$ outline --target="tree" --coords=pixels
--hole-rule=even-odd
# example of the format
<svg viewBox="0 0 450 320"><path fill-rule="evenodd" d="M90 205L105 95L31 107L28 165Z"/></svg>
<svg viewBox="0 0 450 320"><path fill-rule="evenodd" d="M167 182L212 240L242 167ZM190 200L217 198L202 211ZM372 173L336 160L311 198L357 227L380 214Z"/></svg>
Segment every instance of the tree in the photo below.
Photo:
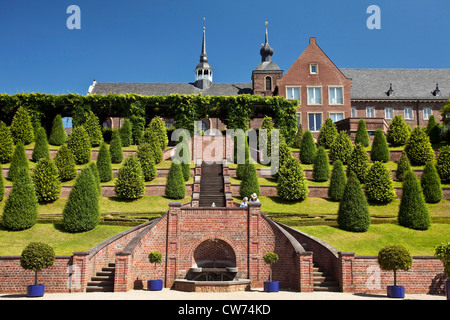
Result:
<svg viewBox="0 0 450 320"><path fill-rule="evenodd" d="M368 200L373 202L380 203L389 203L396 197L396 193L393 185L393 181L390 175L389 171L383 163L376 161L370 168L367 174L365 184L365 192Z"/></svg>
<svg viewBox="0 0 450 320"><path fill-rule="evenodd" d="M316 146L312 133L308 130L306 130L303 135L301 144L300 149L300 159L301 163L306 164L312 164L314 161L316 154ZM281 165L281 160L280 162L280 167Z"/></svg>
<svg viewBox="0 0 450 320"><path fill-rule="evenodd" d="M101 196L102 190L99 172L97 166L95 162L89 162L91 163L87 164L88 167L91 171L93 177L94 183L96 187L97 193L97 197Z"/></svg>
<svg viewBox="0 0 450 320"><path fill-rule="evenodd" d="M295 147L300 148L303 135L303 131L302 126L303 125L299 124L297 130L296 138L295 143Z"/></svg>
<svg viewBox="0 0 450 320"><path fill-rule="evenodd" d="M153 180L156 176L157 175L157 171L155 163L152 156L152 151L151 147L149 143L141 143L138 148L136 155L140 162L143 173L144 179L145 181L149 181Z"/></svg>
<svg viewBox="0 0 450 320"><path fill-rule="evenodd" d="M163 150L166 148L168 144L168 140L167 131L164 120L161 117L157 116L153 118L152 119L149 124L149 128L154 132L156 136L156 140L157 140L160 146L161 150Z"/></svg>
<svg viewBox="0 0 450 320"><path fill-rule="evenodd" d="M85 166L77 178L63 210L62 217L63 224L66 231L74 233L77 232L82 232L94 229L98 224L100 216L98 191L92 171L88 166Z"/></svg>
<svg viewBox="0 0 450 320"><path fill-rule="evenodd" d="M73 154L66 144L63 144L56 154L54 161L59 173L59 179L62 181L68 181L73 179L77 175L77 171L75 166L75 162Z"/></svg>
<svg viewBox="0 0 450 320"><path fill-rule="evenodd" d="M29 165L25 150L23 143L19 142L16 146L14 152L11 162L10 167L8 172L8 176L7 176L9 180L14 181L17 176L19 176L19 172L22 167L26 169L27 170L29 170Z"/></svg>
<svg viewBox="0 0 450 320"><path fill-rule="evenodd" d="M273 121L271 117L267 116L265 116L260 127L260 129L266 130L266 134L261 134L261 130L259 133L259 144L260 150L266 150L266 154L269 158L271 155L271 130L274 129Z"/></svg>
<svg viewBox="0 0 450 320"><path fill-rule="evenodd" d="M112 171L111 158L109 150L106 143L104 141L101 145L98 155L96 163L100 179L100 182L107 182L112 180L113 176Z"/></svg>
<svg viewBox="0 0 450 320"><path fill-rule="evenodd" d="M33 170L32 178L35 186L35 190L38 202L40 203L51 202L58 199L62 189L58 169L55 164L53 160L49 158L41 158L37 163L35 168Z"/></svg>
<svg viewBox="0 0 450 320"><path fill-rule="evenodd" d="M428 120L428 123L426 129L427 135L429 136L430 142L431 144L440 142L441 138L441 128L437 122L434 116L435 115L431 115Z"/></svg>
<svg viewBox="0 0 450 320"><path fill-rule="evenodd" d="M91 157L91 144L89 136L86 130L83 126L78 126L74 128L68 139L67 145L73 154L74 158L76 164L85 164L89 162Z"/></svg>
<svg viewBox="0 0 450 320"><path fill-rule="evenodd" d="M355 145L355 146L349 158L348 163L347 170L355 172L358 178L361 183L365 183L366 177L368 171L370 166L370 162L369 157L363 145L359 143Z"/></svg>
<svg viewBox="0 0 450 320"><path fill-rule="evenodd" d="M114 130L113 129L110 145L110 150L111 162L114 163L121 163L123 159L123 152L122 148L121 135L118 129Z"/></svg>
<svg viewBox="0 0 450 320"><path fill-rule="evenodd" d="M240 194L242 198L245 197L249 197L251 194L256 193L259 197L260 193L260 187L258 179L257 172L255 165L250 163L248 163L243 165L244 170L244 174L240 185Z"/></svg>
<svg viewBox="0 0 450 320"><path fill-rule="evenodd" d="M22 143L26 145L30 144L34 139L34 131L29 113L24 107L20 106L17 110L14 116L11 124L10 129L13 139L14 144Z"/></svg>
<svg viewBox="0 0 450 320"><path fill-rule="evenodd" d="M322 146L317 149L316 157L313 166L313 179L316 181L320 182L327 181L330 177L330 167L327 153L324 147Z"/></svg>
<svg viewBox="0 0 450 320"><path fill-rule="evenodd" d="M372 161L387 162L390 160L390 153L386 138L384 133L382 129L378 129L376 130L375 131L375 137L372 144L371 155L371 159Z"/></svg>
<svg viewBox="0 0 450 320"><path fill-rule="evenodd" d="M421 180L421 184L424 196L425 201L428 203L437 203L441 201L443 197L443 193L441 184L441 180L437 172L434 162L429 161L425 166Z"/></svg>
<svg viewBox="0 0 450 320"><path fill-rule="evenodd" d="M359 232L364 232L368 230L370 225L370 218L367 201L361 188L360 183L353 171L350 171L348 179L344 192L343 197L339 205L337 220L339 227L346 231Z"/></svg>
<svg viewBox="0 0 450 320"><path fill-rule="evenodd" d="M263 259L265 263L270 265L269 280L270 281L272 281L272 264L276 263L279 259L278 255L276 253L272 252L267 252L263 257Z"/></svg>
<svg viewBox="0 0 450 320"><path fill-rule="evenodd" d="M347 178L345 174L343 165L341 160L337 160L333 163L333 167L331 175L330 184L328 190L328 196L331 200L336 201L341 201L343 197L344 192L347 181Z"/></svg>
<svg viewBox="0 0 450 320"><path fill-rule="evenodd" d="M35 272L35 285L38 285L38 281L37 278L38 272L49 267L53 265L55 261L55 253L52 247L46 243L38 242L30 242L24 249L21 254L20 259L20 264L22 268L26 270L30 270Z"/></svg>
<svg viewBox="0 0 450 320"><path fill-rule="evenodd" d="M136 199L141 197L145 193L144 177L140 163L137 157L131 156L126 158L125 162L119 170L117 179L115 185L115 191L118 197L128 199Z"/></svg>
<svg viewBox="0 0 450 320"><path fill-rule="evenodd" d="M403 181L404 176L406 172L407 172L412 169L411 168L409 160L405 152L402 152L402 154L398 162L397 161L396 179L399 181Z"/></svg>
<svg viewBox="0 0 450 320"><path fill-rule="evenodd" d="M446 242L448 243L442 243L439 245L435 247L435 252L434 256L441 261L444 267L444 272L448 280L449 278L450 280L450 242Z"/></svg>
<svg viewBox="0 0 450 320"><path fill-rule="evenodd" d="M185 183L181 167L181 165L176 163L172 162L166 183L165 194L168 198L173 199L183 199L186 195L186 190Z"/></svg>
<svg viewBox="0 0 450 320"><path fill-rule="evenodd" d="M332 161L340 160L345 164L346 164L350 157L351 153L353 149L352 143L346 131L340 131L331 147L330 148L330 154L329 156Z"/></svg>
<svg viewBox="0 0 450 320"><path fill-rule="evenodd" d="M14 144L12 136L10 130L6 125L4 122L0 121L0 163L4 164L7 163L11 162L12 157L14 152Z"/></svg>
<svg viewBox="0 0 450 320"><path fill-rule="evenodd" d="M281 166L278 173L277 186L277 192L278 196L284 200L291 201L302 201L308 196L309 190L307 186L307 182L303 171L299 162L292 156L286 160L285 165Z"/></svg>
<svg viewBox="0 0 450 320"><path fill-rule="evenodd" d="M152 155L155 162L157 164L161 162L163 157L163 153L159 143L158 137L157 137L156 133L149 128L147 128L144 132L141 139L140 143L148 143L151 145L152 151Z"/></svg>
<svg viewBox="0 0 450 320"><path fill-rule="evenodd" d="M317 141L318 146L321 146L325 148L325 149L329 149L335 140L338 133L336 126L333 122L331 118L327 118L323 126L321 127Z"/></svg>
<svg viewBox="0 0 450 320"><path fill-rule="evenodd" d="M91 147L98 146L103 142L103 137L98 117L91 111L89 111L86 118L86 122L83 125L88 135L90 142Z"/></svg>
<svg viewBox="0 0 450 320"><path fill-rule="evenodd" d="M411 132L410 128L406 123L401 115L396 115L389 125L386 138L388 142L392 147L405 145L408 140L410 136L410 132Z"/></svg>
<svg viewBox="0 0 450 320"><path fill-rule="evenodd" d="M413 130L407 143L405 147L405 151L412 165L425 165L426 162L434 160L435 154L428 137L426 133L421 128L417 126Z"/></svg>
<svg viewBox="0 0 450 320"><path fill-rule="evenodd" d="M450 178L450 146L447 145L440 148L439 151L436 162L436 168L439 175L441 179L445 180L449 180Z"/></svg>
<svg viewBox="0 0 450 320"><path fill-rule="evenodd" d="M359 143L360 144L365 147L368 147L370 143L370 140L366 125L366 122L363 120L365 119L360 119L358 123L358 127L355 139L355 145Z"/></svg>
<svg viewBox="0 0 450 320"><path fill-rule="evenodd" d="M162 255L159 251L153 250L155 251L151 251L148 256L148 259L150 263L154 264L155 268L154 269L155 280L157 278L156 274L156 270L157 264L161 264L162 262Z"/></svg>
<svg viewBox="0 0 450 320"><path fill-rule="evenodd" d="M60 146L67 142L68 137L63 125L63 123L62 118L60 114L56 115L53 121L51 132L49 139L49 143L52 145L56 146Z"/></svg>
<svg viewBox="0 0 450 320"><path fill-rule="evenodd" d="M183 176L185 181L189 180L191 176L191 161L190 144L189 137L185 134L183 133L180 138L177 144L176 149L177 154L179 161L180 159L180 164L182 168ZM239 169L239 164L238 167Z"/></svg>
<svg viewBox="0 0 450 320"><path fill-rule="evenodd" d="M403 182L402 195L399 209L398 218L399 224L405 227L418 230L427 230L431 224L429 211L424 198L421 186L414 172L408 171L405 175Z"/></svg>
<svg viewBox="0 0 450 320"><path fill-rule="evenodd" d="M4 197L5 193L5 183L3 175L4 174L0 174L0 201L2 201ZM0 172L2 172L2 168L0 164Z"/></svg>
<svg viewBox="0 0 450 320"><path fill-rule="evenodd" d="M43 127L39 127L37 130L36 135L35 145L33 149L32 156L32 160L35 162L42 158L50 158L50 154L49 150L47 137L45 129Z"/></svg>
<svg viewBox="0 0 450 320"><path fill-rule="evenodd" d="M9 230L18 231L28 229L36 224L38 215L38 203L33 182L31 178L29 169L24 167L18 167L17 176L14 177L12 188L4 206L2 218L4 227Z"/></svg>
<svg viewBox="0 0 450 320"><path fill-rule="evenodd" d="M244 149L245 155L244 153L245 159L244 163L239 163L239 161L238 161L236 169L236 177L241 180L243 179L245 175L246 165L249 164L249 160L250 154L249 147L247 139L247 138L244 134Z"/></svg>
<svg viewBox="0 0 450 320"><path fill-rule="evenodd" d="M382 270L389 271L394 271L394 286L397 286L397 279L396 274L397 270L401 270L408 271L412 266L412 258L408 250L404 247L400 245L395 244L391 245L387 245L380 250L378 254L378 262Z"/></svg>
<svg viewBox="0 0 450 320"><path fill-rule="evenodd" d="M130 119L126 118L125 118L121 128L119 130L121 142L123 147L127 147L131 145L132 143L133 138L132 135L132 125Z"/></svg>

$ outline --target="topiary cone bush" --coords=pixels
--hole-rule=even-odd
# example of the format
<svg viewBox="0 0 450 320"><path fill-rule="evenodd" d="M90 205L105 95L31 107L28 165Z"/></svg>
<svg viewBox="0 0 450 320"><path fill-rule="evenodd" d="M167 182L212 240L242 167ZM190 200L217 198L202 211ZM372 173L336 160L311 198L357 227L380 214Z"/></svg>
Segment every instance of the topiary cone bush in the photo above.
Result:
<svg viewBox="0 0 450 320"><path fill-rule="evenodd" d="M382 270L389 271L394 271L394 286L397 286L397 271L402 270L406 271L410 269L412 265L412 258L408 250L404 247L396 244L387 245L380 250L378 254L378 262Z"/></svg>
<svg viewBox="0 0 450 320"><path fill-rule="evenodd" d="M156 271L157 265L162 263L162 255L159 251L153 250L155 251L151 251L148 256L148 259L150 263L154 264L154 277L156 280L157 276L157 272Z"/></svg>
<svg viewBox="0 0 450 320"><path fill-rule="evenodd" d="M271 155L271 130L274 129L273 121L271 117L267 116L265 116L260 127L260 131L262 129L266 129L266 134L261 134L261 131L259 134L259 146L260 150L266 150L266 154L269 158ZM299 140L300 142L301 140L301 135L300 137L300 141L298 138L298 132L297 130L297 134L296 145L298 147L300 147ZM300 135L302 134L301 131L301 127L300 130Z"/></svg>
<svg viewBox="0 0 450 320"><path fill-rule="evenodd" d="M73 154L66 144L63 144L56 154L54 161L59 173L59 179L62 181L67 181L71 180L76 177L77 173L75 162Z"/></svg>
<svg viewBox="0 0 450 320"><path fill-rule="evenodd" d="M405 147L405 151L412 165L425 165L426 162L434 160L435 154L430 142L427 134L419 127L415 127L411 133L410 137Z"/></svg>
<svg viewBox="0 0 450 320"><path fill-rule="evenodd" d="M405 152L402 152L402 154L398 162L397 163L397 168L395 176L398 181L403 181L405 173L412 169L411 168L409 160Z"/></svg>
<svg viewBox="0 0 450 320"><path fill-rule="evenodd" d="M132 125L130 119L126 118L125 118L123 123L121 127L118 131L120 136L121 142L123 147L127 147L131 145L132 143L133 138L132 135Z"/></svg>
<svg viewBox="0 0 450 320"><path fill-rule="evenodd" d="M78 126L74 128L68 139L67 145L73 154L74 158L76 164L85 164L89 162L91 157L91 146L90 139L88 134L83 126Z"/></svg>
<svg viewBox="0 0 450 320"><path fill-rule="evenodd" d="M0 201L2 201L4 197L5 193L5 183L3 175L0 175ZM2 167L0 164L0 172L2 172Z"/></svg>
<svg viewBox="0 0 450 320"><path fill-rule="evenodd" d="M7 163L11 162L12 157L14 152L14 144L10 130L6 125L4 122L0 121L0 163L4 164Z"/></svg>
<svg viewBox="0 0 450 320"><path fill-rule="evenodd" d="M386 138L384 133L382 129L378 129L376 130L375 131L375 137L372 144L371 155L371 159L372 161L387 162L390 160L390 153Z"/></svg>
<svg viewBox="0 0 450 320"><path fill-rule="evenodd" d="M330 167L327 153L324 147L320 146L317 150L316 157L313 166L313 179L318 182L322 182L327 181L330 177Z"/></svg>
<svg viewBox="0 0 450 320"><path fill-rule="evenodd" d="M393 147L405 145L409 138L411 132L410 128L406 123L401 115L396 115L390 124L388 129L386 138L388 143Z"/></svg>
<svg viewBox="0 0 450 320"><path fill-rule="evenodd" d="M181 165L176 163L172 162L166 183L165 194L168 198L173 199L183 199L186 195L186 190L185 183L182 171Z"/></svg>
<svg viewBox="0 0 450 320"><path fill-rule="evenodd" d="M379 203L389 203L396 197L396 193L393 185L393 181L390 175L389 171L383 163L376 161L372 165L368 171L365 181L365 192L368 200L372 202Z"/></svg>
<svg viewBox="0 0 450 320"><path fill-rule="evenodd" d="M398 220L399 224L405 227L418 230L427 230L431 224L429 211L425 201L420 183L414 172L408 171L405 175L403 182L401 202L399 207Z"/></svg>
<svg viewBox="0 0 450 320"><path fill-rule="evenodd" d="M40 242L30 242L24 249L21 254L20 259L20 266L26 270L30 270L35 272L35 285L38 285L38 279L37 281L38 272L42 270L52 266L55 261L55 254L53 249L50 245Z"/></svg>
<svg viewBox="0 0 450 320"><path fill-rule="evenodd" d="M441 128L439 124L437 122L434 115L431 115L428 120L428 123L426 128L426 132L429 137L431 144L440 142L441 138Z"/></svg>
<svg viewBox="0 0 450 320"><path fill-rule="evenodd" d="M244 173L242 179L240 186L240 194L242 198L245 197L251 198L249 197L254 193L256 193L259 197L260 193L260 187L258 179L257 172L256 168L254 164L248 163L249 164L244 164L242 165L244 169L243 172Z"/></svg>
<svg viewBox="0 0 450 320"><path fill-rule="evenodd" d="M48 144L47 135L44 127L39 127L36 134L35 145L33 149L32 155L32 159L35 163L36 162L42 158L50 158L50 154Z"/></svg>
<svg viewBox="0 0 450 320"><path fill-rule="evenodd" d="M306 164L312 164L314 161L316 154L316 146L312 133L308 130L306 130L303 135L301 144L300 149L300 159L301 163ZM280 162L280 167L281 165L281 160Z"/></svg>
<svg viewBox="0 0 450 320"><path fill-rule="evenodd" d="M299 162L292 156L286 161L285 165L281 166L278 173L277 186L277 192L278 196L284 200L291 201L301 201L307 198L309 191L307 186L307 182L303 171Z"/></svg>
<svg viewBox="0 0 450 320"><path fill-rule="evenodd" d="M48 141L49 139L49 144L56 146L60 146L67 142L68 136L64 128L62 118L60 114L56 115L53 121L51 132Z"/></svg>
<svg viewBox="0 0 450 320"><path fill-rule="evenodd" d="M333 163L333 167L331 175L330 184L328 190L328 197L333 201L341 201L343 197L344 192L347 181L347 179L342 162L341 160L337 160Z"/></svg>
<svg viewBox="0 0 450 320"><path fill-rule="evenodd" d="M102 145L101 144L103 141L103 136L101 128L98 117L91 111L89 111L86 118L86 122L83 125L89 137L91 147Z"/></svg>
<svg viewBox="0 0 450 320"><path fill-rule="evenodd" d="M104 142L103 142L100 147L96 163L99 175L100 182L106 182L111 181L113 177L110 153L106 143Z"/></svg>
<svg viewBox="0 0 450 320"><path fill-rule="evenodd" d="M99 172L97 166L95 162L91 162L87 165L90 170L91 170L96 188L97 192L97 197L99 197L101 195L102 191Z"/></svg>
<svg viewBox="0 0 450 320"><path fill-rule="evenodd" d="M140 163L137 157L131 156L126 158L125 162L119 170L117 179L115 183L115 191L118 197L126 199L135 199L139 198L144 194L145 190L144 177Z"/></svg>
<svg viewBox="0 0 450 320"><path fill-rule="evenodd" d="M12 181L14 181L15 177L21 175L17 173L22 167L27 169L28 171L29 169L29 165L25 150L23 143L18 143L15 148L13 156L11 162L7 178Z"/></svg>
<svg viewBox="0 0 450 320"><path fill-rule="evenodd" d="M119 130L116 129L112 131L112 136L110 144L110 150L111 162L114 163L121 163L123 159L123 152L121 139L121 135L119 131Z"/></svg>
<svg viewBox="0 0 450 320"><path fill-rule="evenodd" d="M149 143L152 149L152 156L156 164L160 163L162 161L163 155L162 149L161 149L159 140L155 132L154 132L149 128L147 128L144 132L140 141L140 144L145 143Z"/></svg>
<svg viewBox="0 0 450 320"><path fill-rule="evenodd" d="M34 131L29 113L25 108L21 106L17 110L14 116L11 124L10 129L14 143L15 144L22 143L26 145L30 144L34 139Z"/></svg>
<svg viewBox="0 0 450 320"><path fill-rule="evenodd" d="M154 179L156 177L157 173L157 169L154 161L152 155L152 151L151 147L149 143L141 143L138 148L136 155L139 160L143 172L144 180L146 181L150 181Z"/></svg>
<svg viewBox="0 0 450 320"><path fill-rule="evenodd" d="M335 140L338 133L336 126L333 122L331 118L327 118L325 122L321 127L317 141L317 145L320 147L321 146L325 148L325 149L329 149Z"/></svg>
<svg viewBox="0 0 450 320"><path fill-rule="evenodd" d="M337 222L340 228L347 231L358 232L364 232L368 230L370 225L370 218L367 201L361 188L360 183L353 171L352 170L349 174L348 180L344 191L343 198L339 205L337 220Z"/></svg>
<svg viewBox="0 0 450 320"><path fill-rule="evenodd" d="M330 148L330 154L329 156L332 161L340 160L345 164L347 163L351 155L353 148L353 146L349 136L348 135L346 131L340 131L331 147Z"/></svg>
<svg viewBox="0 0 450 320"><path fill-rule="evenodd" d="M436 168L439 175L442 180L450 180L450 146L446 146L442 147L439 149L439 153L436 160Z"/></svg>
<svg viewBox="0 0 450 320"><path fill-rule="evenodd" d="M278 261L279 259L278 255L276 253L272 252L267 252L263 257L263 259L265 263L270 265L269 277L269 281L272 281L272 265Z"/></svg>
<svg viewBox="0 0 450 320"><path fill-rule="evenodd" d="M358 123L357 134L356 132L355 141L355 146L356 144L360 144L364 147L368 147L370 143L370 140L366 125L366 121L365 123L364 119L360 119Z"/></svg>
<svg viewBox="0 0 450 320"><path fill-rule="evenodd" d="M425 166L421 180L421 184L424 196L425 201L428 203L437 203L441 201L443 197L443 193L442 189L441 180L438 174L435 166L433 161L429 161Z"/></svg>
<svg viewBox="0 0 450 320"><path fill-rule="evenodd" d="M55 164L53 160L49 158L42 158L37 162L36 166L33 170L32 178L34 183L37 199L39 203L51 202L58 199L62 189L58 169Z"/></svg>
<svg viewBox="0 0 450 320"><path fill-rule="evenodd" d="M361 183L365 183L367 173L370 167L370 160L368 155L363 145L359 143L355 145L355 146L347 162L348 162L347 170L355 172L357 176Z"/></svg>
<svg viewBox="0 0 450 320"><path fill-rule="evenodd" d="M164 120L161 117L157 116L153 118L152 119L149 124L149 128L156 134L156 138L160 146L161 150L163 150L167 147L168 143L167 129L166 128Z"/></svg>

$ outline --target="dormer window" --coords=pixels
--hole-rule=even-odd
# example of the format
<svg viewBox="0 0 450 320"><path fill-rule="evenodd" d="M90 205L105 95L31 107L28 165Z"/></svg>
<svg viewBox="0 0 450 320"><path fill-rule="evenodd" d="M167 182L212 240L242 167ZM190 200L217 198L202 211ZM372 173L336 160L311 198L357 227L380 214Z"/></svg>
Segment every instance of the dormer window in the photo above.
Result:
<svg viewBox="0 0 450 320"><path fill-rule="evenodd" d="M318 65L315 63L311 64L310 65L310 74L318 74Z"/></svg>
<svg viewBox="0 0 450 320"><path fill-rule="evenodd" d="M431 93L435 96L440 96L440 91L437 83L436 85L436 89Z"/></svg>
<svg viewBox="0 0 450 320"><path fill-rule="evenodd" d="M386 92L387 96L391 97L392 96L394 95L394 90L392 88L392 84L390 84L390 87L388 91Z"/></svg>

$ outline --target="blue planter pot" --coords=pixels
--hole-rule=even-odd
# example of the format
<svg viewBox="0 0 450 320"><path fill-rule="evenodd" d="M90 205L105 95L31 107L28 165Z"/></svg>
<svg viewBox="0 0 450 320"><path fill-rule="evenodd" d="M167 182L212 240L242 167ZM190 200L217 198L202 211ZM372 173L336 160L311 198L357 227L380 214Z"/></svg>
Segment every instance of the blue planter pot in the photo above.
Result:
<svg viewBox="0 0 450 320"><path fill-rule="evenodd" d="M279 282L277 281L264 281L264 292L278 292L279 290Z"/></svg>
<svg viewBox="0 0 450 320"><path fill-rule="evenodd" d="M388 286L387 289L387 296L393 298L404 298L405 294L405 291L403 286Z"/></svg>
<svg viewBox="0 0 450 320"><path fill-rule="evenodd" d="M153 291L157 291L162 290L163 286L163 280L159 279L155 280L148 280L148 290Z"/></svg>
<svg viewBox="0 0 450 320"><path fill-rule="evenodd" d="M31 285L27 286L27 296L30 297L41 297L44 295L45 289L45 285Z"/></svg>

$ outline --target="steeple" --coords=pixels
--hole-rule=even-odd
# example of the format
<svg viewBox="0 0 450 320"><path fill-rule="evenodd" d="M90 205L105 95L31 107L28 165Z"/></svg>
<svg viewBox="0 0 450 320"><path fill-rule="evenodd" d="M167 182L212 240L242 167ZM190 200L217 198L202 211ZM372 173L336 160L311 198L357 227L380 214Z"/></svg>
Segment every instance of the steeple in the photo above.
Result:
<svg viewBox="0 0 450 320"><path fill-rule="evenodd" d="M266 20L265 25L265 43L260 46L262 46L260 52L262 58L261 59L262 62L269 62L271 61L271 57L273 54L273 49L270 47L268 39L268 31L267 27L268 23Z"/></svg>
<svg viewBox="0 0 450 320"><path fill-rule="evenodd" d="M200 62L197 66L195 70L195 81L194 85L200 89L205 89L210 87L212 83L212 76L213 70L208 63L208 57L206 51L206 44L205 27L203 28L202 51L200 57Z"/></svg>

